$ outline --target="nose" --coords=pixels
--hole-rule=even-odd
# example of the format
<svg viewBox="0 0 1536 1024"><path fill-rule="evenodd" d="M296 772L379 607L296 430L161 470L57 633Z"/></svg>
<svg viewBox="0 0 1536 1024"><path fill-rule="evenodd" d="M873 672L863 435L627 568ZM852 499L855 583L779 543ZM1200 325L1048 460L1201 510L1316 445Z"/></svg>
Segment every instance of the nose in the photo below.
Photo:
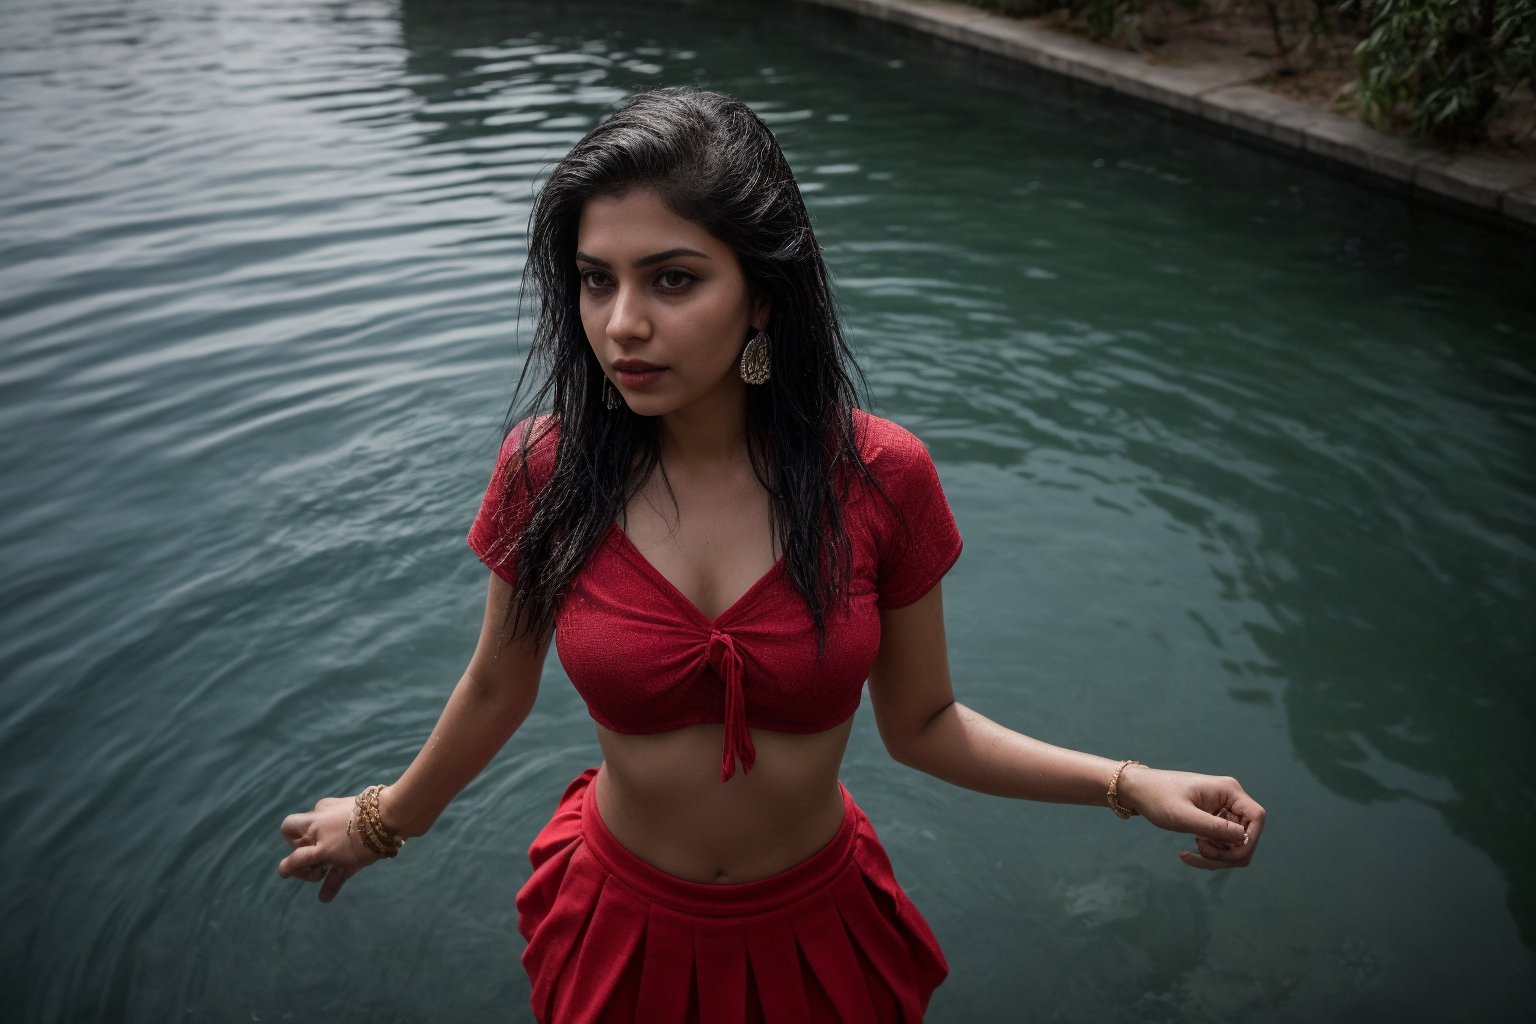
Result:
<svg viewBox="0 0 1536 1024"><path fill-rule="evenodd" d="M620 285L616 290L607 320L606 331L609 338L618 344L625 345L645 340L649 337L651 329L643 291L637 288L631 288Z"/></svg>

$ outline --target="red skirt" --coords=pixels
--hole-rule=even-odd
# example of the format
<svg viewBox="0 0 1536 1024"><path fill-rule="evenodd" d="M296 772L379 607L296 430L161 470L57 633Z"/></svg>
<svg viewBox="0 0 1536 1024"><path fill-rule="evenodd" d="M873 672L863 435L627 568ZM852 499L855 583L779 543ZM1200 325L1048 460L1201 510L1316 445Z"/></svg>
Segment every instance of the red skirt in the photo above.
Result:
<svg viewBox="0 0 1536 1024"><path fill-rule="evenodd" d="M529 851L534 873L516 897L520 931L529 944L522 959L532 983L532 1007L541 1024L653 1021L663 1024L803 1024L808 1021L865 1024L920 1021L933 991L947 976L948 966L929 927L897 883L888 858L865 815L843 788L845 815L836 837L810 859L769 878L729 886L682 881L642 861L615 840L598 814L592 768L573 781Z"/></svg>

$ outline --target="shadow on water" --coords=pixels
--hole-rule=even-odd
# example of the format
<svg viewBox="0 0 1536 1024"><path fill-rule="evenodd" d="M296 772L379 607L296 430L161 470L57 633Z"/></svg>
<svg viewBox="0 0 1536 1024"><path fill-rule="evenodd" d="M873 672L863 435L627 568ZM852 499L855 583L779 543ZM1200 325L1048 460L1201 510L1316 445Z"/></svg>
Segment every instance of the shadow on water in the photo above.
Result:
<svg viewBox="0 0 1536 1024"><path fill-rule="evenodd" d="M1189 467L1147 448L1136 461L1160 466L1160 477L1247 513L1243 529L1172 492L1152 497L1169 515L1217 541L1230 561L1229 598L1265 610L1244 623L1254 649L1228 664L1233 676L1271 681L1253 693L1279 692L1296 755L1324 787L1363 807L1407 800L1438 812L1453 832L1497 863L1508 886L1508 905L1525 947L1536 950L1536 877L1528 868L1528 852L1536 836L1536 793L1526 761L1536 724L1536 446L1536 377L1525 344L1536 318L1516 314L1517 338L1478 331L1482 337L1424 344L1389 363L1369 352L1380 340L1380 322L1338 328L1317 377L1293 381L1283 402L1255 403L1205 439L1210 423L1163 421L1173 434L1204 449L1236 451L1268 473L1188 476ZM1424 851L1376 849L1376 856L1424 857ZM1123 409L1136 407L1134 395L1103 399Z"/></svg>
<svg viewBox="0 0 1536 1024"><path fill-rule="evenodd" d="M1336 793L1361 804L1413 800L1439 812L1454 833L1487 853L1504 871L1511 913L1527 948L1536 949L1536 878L1528 868L1529 850L1536 839L1536 794L1524 765L1536 727L1536 636L1530 627L1533 575L1529 525L1452 553L1437 565L1414 550L1413 533L1423 524L1410 496L1398 508L1362 510L1332 538L1311 537L1304 546L1275 545L1297 568L1294 580L1279 579L1259 565L1245 581L1256 599L1274 612L1278 627L1253 626L1253 640L1271 659L1268 670L1285 682L1284 702L1297 752L1316 777ZM1361 613L1362 604L1399 610L1403 620L1392 624Z"/></svg>

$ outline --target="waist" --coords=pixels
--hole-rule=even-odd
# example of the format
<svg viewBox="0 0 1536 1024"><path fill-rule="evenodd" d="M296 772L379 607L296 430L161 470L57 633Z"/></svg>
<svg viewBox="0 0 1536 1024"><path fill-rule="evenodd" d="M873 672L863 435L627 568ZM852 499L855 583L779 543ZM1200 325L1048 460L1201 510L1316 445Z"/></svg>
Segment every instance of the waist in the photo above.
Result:
<svg viewBox="0 0 1536 1024"><path fill-rule="evenodd" d="M837 777L851 724L809 736L754 731L759 751L754 768L721 783L718 767L721 727L697 726L657 735L631 736L598 729L606 763L594 788L606 829L635 856L670 875L705 884L730 884L764 878L806 859L832 839L842 819L844 809Z"/></svg>
<svg viewBox="0 0 1536 1024"><path fill-rule="evenodd" d="M837 824L830 837L805 856L767 876L723 884L680 877L644 860L623 843L609 828L600 805L603 769L599 769L583 796L582 831L587 847L606 869L647 898L684 913L706 916L737 917L773 910L824 888L846 867L852 857L862 814L845 787L836 783Z"/></svg>

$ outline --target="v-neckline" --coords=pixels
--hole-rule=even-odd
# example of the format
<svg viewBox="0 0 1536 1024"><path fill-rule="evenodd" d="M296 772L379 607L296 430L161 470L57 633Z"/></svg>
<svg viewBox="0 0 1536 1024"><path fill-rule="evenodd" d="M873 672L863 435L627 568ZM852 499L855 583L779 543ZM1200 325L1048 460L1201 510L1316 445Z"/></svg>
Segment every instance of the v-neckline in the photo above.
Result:
<svg viewBox="0 0 1536 1024"><path fill-rule="evenodd" d="M614 522L610 526L611 534L617 537L617 542L636 564L644 570L660 588L669 593L683 606L699 620L712 627L729 618L733 613L745 605L780 574L784 565L784 557L780 556L768 569L737 598L716 616L710 617L701 609L674 583L650 562L618 523Z"/></svg>

